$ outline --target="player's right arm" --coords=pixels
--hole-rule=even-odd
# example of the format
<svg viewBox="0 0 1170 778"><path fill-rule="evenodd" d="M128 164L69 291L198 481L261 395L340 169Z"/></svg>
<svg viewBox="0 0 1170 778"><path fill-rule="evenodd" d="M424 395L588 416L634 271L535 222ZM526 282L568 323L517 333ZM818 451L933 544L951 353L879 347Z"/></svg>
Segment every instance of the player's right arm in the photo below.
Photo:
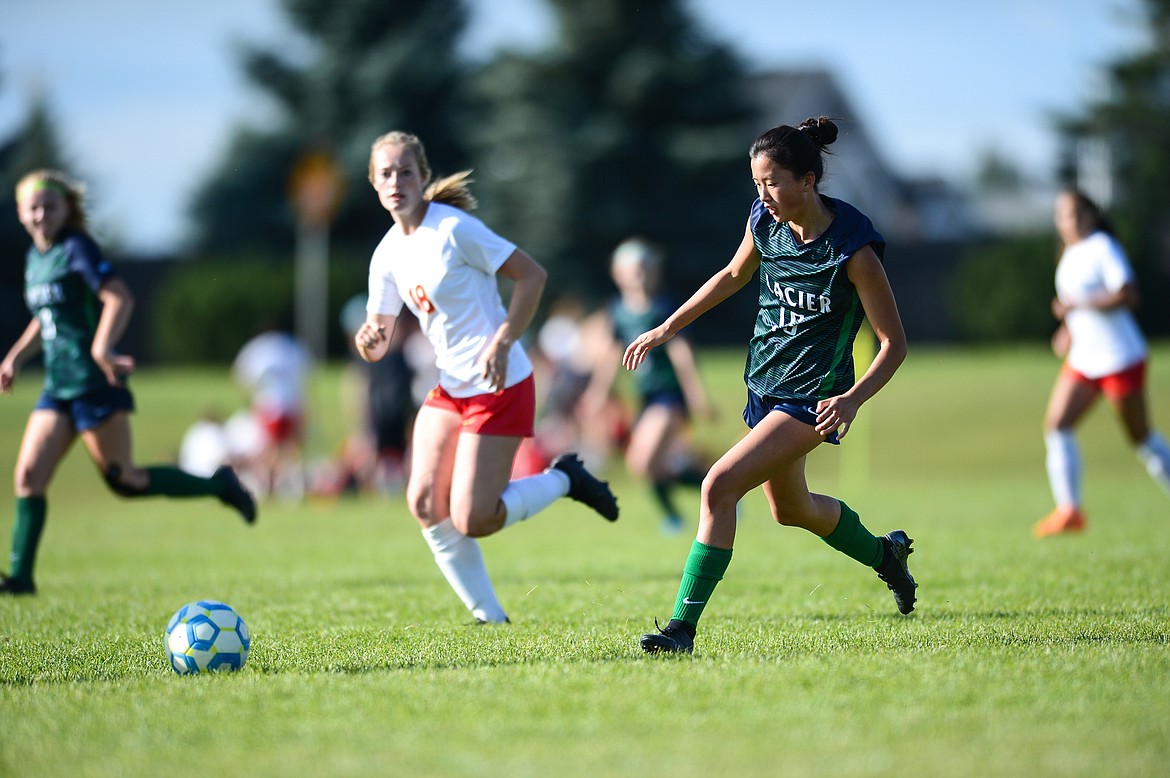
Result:
<svg viewBox="0 0 1170 778"><path fill-rule="evenodd" d="M355 346L361 358L367 362L375 362L381 359L388 352L390 340L397 322L397 316L383 314L367 313L367 319L354 335Z"/></svg>
<svg viewBox="0 0 1170 778"><path fill-rule="evenodd" d="M33 317L22 334L9 351L0 365L0 393L9 394L14 383L15 375L27 359L39 351L41 344L40 331L41 331L39 318Z"/></svg>
<svg viewBox="0 0 1170 778"><path fill-rule="evenodd" d="M760 265L760 257L755 247L749 223L739 247L728 264L714 275L661 325L642 334L627 347L622 360L627 370L634 370L644 359L649 350L665 343L685 327L741 289L750 279Z"/></svg>

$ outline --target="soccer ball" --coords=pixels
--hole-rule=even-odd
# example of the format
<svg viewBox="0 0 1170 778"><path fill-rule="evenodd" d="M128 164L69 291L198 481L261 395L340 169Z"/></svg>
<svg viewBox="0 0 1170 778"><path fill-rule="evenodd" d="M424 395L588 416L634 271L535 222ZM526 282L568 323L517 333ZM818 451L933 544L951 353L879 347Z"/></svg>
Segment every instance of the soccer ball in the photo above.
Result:
<svg viewBox="0 0 1170 778"><path fill-rule="evenodd" d="M177 674L194 674L225 670L239 670L245 665L250 647L250 633L246 624L231 606L215 600L202 600L182 606L172 617L165 630L165 647L167 660Z"/></svg>

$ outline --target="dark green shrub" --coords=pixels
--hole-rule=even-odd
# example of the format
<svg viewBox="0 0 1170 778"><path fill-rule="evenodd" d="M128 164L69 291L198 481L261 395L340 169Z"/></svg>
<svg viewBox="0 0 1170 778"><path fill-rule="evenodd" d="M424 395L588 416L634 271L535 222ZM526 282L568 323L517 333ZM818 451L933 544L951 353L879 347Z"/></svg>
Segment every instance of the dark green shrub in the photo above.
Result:
<svg viewBox="0 0 1170 778"><path fill-rule="evenodd" d="M1055 251L1052 236L1038 236L995 240L972 249L961 263L955 279L951 297L956 302L955 320L960 335L965 339L979 342L1046 339L1052 332L1056 325L1049 308L1054 293Z"/></svg>

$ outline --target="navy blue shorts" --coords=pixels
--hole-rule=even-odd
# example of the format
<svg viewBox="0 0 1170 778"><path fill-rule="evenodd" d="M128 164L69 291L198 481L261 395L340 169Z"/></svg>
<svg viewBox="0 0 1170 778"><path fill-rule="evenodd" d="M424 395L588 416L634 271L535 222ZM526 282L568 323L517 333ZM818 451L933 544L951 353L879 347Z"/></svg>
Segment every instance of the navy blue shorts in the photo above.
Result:
<svg viewBox="0 0 1170 778"><path fill-rule="evenodd" d="M65 400L56 398L43 392L35 406L36 410L50 410L69 417L78 433L97 427L113 414L119 411L131 412L135 410L133 396L125 386L109 386L88 392L76 398Z"/></svg>
<svg viewBox="0 0 1170 778"><path fill-rule="evenodd" d="M806 401L788 400L765 396L761 396L749 389L747 391L748 399L743 413L743 417L749 428L753 428L769 413L773 411L780 411L798 420L815 427L817 423L817 415L815 404L811 405ZM839 445L840 441L836 430L823 439L830 444Z"/></svg>
<svg viewBox="0 0 1170 778"><path fill-rule="evenodd" d="M641 396L641 411L644 411L651 406L657 405L672 408L679 408L689 419L689 413L685 398L681 391L673 390L661 390L647 393Z"/></svg>

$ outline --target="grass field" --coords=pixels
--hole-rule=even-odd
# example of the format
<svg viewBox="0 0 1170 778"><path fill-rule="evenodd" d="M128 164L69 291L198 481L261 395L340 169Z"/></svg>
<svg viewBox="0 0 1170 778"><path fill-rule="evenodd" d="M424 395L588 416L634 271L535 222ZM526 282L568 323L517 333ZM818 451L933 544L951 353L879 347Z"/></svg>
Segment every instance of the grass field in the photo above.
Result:
<svg viewBox="0 0 1170 778"><path fill-rule="evenodd" d="M876 576L803 532L773 525L757 493L746 499L734 559L703 620L693 657L644 657L636 638L668 617L691 536L662 537L648 496L613 467L609 474L622 502L623 518L612 526L567 501L481 545L513 625L476 629L443 581L401 499L374 497L302 504L267 503L253 529L213 502L120 501L108 494L80 449L70 454L50 492L50 516L38 569L39 597L0 601L0 776L262 775L727 776L1037 776L1164 775L1170 762L1170 502L1142 470L1103 406L1083 426L1088 532L1036 542L1029 526L1050 508L1039 427L1056 362L1043 349L1030 347L981 351L915 350L893 383L873 401L841 450L826 448L810 457L810 485L845 498L875 532L902 527L916 540L912 568L920 584L918 610L902 618ZM249 665L239 674L190 678L173 675L163 657L162 630L176 607L203 596L235 604L255 634ZM142 463L171 457L183 430L205 406L233 409L240 399L223 374L193 371L147 371L135 378L137 456ZM701 444L717 452L740 433L740 354L707 353L703 372L726 411L718 422L696 430ZM10 473L23 423L38 388L31 374L0 405L0 472ZM336 372L323 372L314 385L313 449L324 455L339 434ZM1170 346L1155 352L1150 380L1154 419L1170 432ZM0 499L0 542L6 550L12 513Z"/></svg>

